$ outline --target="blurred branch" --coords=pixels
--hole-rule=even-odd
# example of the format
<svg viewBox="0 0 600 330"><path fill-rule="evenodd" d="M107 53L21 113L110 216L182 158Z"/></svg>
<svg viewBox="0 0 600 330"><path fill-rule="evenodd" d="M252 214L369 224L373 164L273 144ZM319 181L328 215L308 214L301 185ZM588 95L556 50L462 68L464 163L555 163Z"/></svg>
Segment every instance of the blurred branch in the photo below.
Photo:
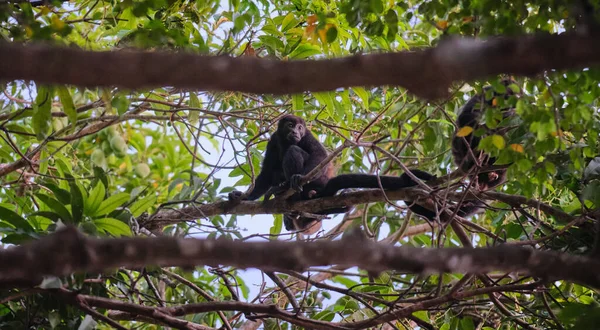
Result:
<svg viewBox="0 0 600 330"><path fill-rule="evenodd" d="M275 241L263 242L250 242L223 240L161 237L146 238L97 239L84 236L73 227L66 228L39 240L3 250L0 255L0 283L21 280L40 281L43 276L64 276L74 272L94 273L121 267L133 268L151 265L189 267L201 265L215 266L226 265L241 268L254 267L269 271L284 270L303 271L309 267L330 265L355 266L373 273L389 270L416 273L448 272L482 274L493 271L521 272L550 281L562 279L600 288L600 261L592 258L553 252L538 251L529 248L507 245L484 248L428 248L398 247L372 242L353 232L336 241L294 242Z"/></svg>
<svg viewBox="0 0 600 330"><path fill-rule="evenodd" d="M495 37L484 40L472 38L448 38L441 41L437 47L414 51L360 55L334 59L283 61L244 56L236 58L225 56L203 56L187 53L128 51L115 51L93 52L72 48L56 47L40 44L26 46L14 43L0 43L0 80L32 80L38 83L86 86L115 86L130 89L152 88L166 86L215 91L233 91L263 94L285 94L309 91L316 92L354 86L379 86L384 85L401 86L417 96L428 99L437 99L447 95L450 84L457 81L470 81L500 74L532 76L548 70L560 70L589 67L600 63L600 36L571 33L549 35L528 35L516 37Z"/></svg>

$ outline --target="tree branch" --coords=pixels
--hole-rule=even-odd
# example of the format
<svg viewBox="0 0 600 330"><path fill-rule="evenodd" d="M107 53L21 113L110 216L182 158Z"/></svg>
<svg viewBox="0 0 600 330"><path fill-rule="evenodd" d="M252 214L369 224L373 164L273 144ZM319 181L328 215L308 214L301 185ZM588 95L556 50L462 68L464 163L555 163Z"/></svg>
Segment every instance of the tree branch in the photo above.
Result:
<svg viewBox="0 0 600 330"><path fill-rule="evenodd" d="M131 319L138 315L153 318L161 317L169 319L171 323L180 322L182 326L189 325L194 325L188 329L207 330L211 328L174 318L175 317L193 314L221 311L242 311L246 313L257 313L264 314L284 320L297 325L312 329L336 329L331 323L300 317L278 308L274 305L255 304L235 301L218 301L183 305L167 307L151 307L139 305L127 302L100 297L85 295L77 295L76 297L90 306L107 309L114 309L125 312L129 314L112 314L114 318L123 319Z"/></svg>
<svg viewBox="0 0 600 330"><path fill-rule="evenodd" d="M431 197L429 193L417 187L412 187L383 192L379 189L369 189L342 194L334 196L302 201L291 201L276 199L261 202L243 201L235 203L228 201L224 201L207 204L194 205L179 209L162 209L145 220L140 221L140 225L150 230L187 220L191 220L211 216L225 214L278 214L295 211L300 212L314 213L319 210L377 202L384 202L388 200L399 200ZM494 192L487 192L477 196L469 193L466 199L496 199L512 205L519 205L523 204L536 208L566 223L573 221L575 217L540 201L520 196ZM462 201L464 193L456 192L445 195L449 200Z"/></svg>
<svg viewBox="0 0 600 330"><path fill-rule="evenodd" d="M304 270L309 267L329 265L354 266L373 272L392 270L415 273L450 272L481 274L493 271L514 272L526 272L533 276L551 280L567 280L593 287L600 287L600 261L586 257L550 252L538 251L523 247L505 245L486 248L446 248L442 249L397 247L371 242L357 235L348 235L340 241L292 242L277 241L261 242L248 242L221 240L179 239L167 237L145 238L98 239L85 237L73 227L68 227L39 240L0 251L0 283L27 279L39 281L46 275L64 276L76 271L99 272L120 267L134 268L152 265L189 267L200 265L226 265L241 268L254 267L269 271L284 270Z"/></svg>
<svg viewBox="0 0 600 330"><path fill-rule="evenodd" d="M283 61L251 57L203 56L187 53L127 51L90 52L72 48L61 48L38 44L25 46L12 43L0 43L0 80L33 80L39 83L87 86L113 86L131 89L149 88L166 86L215 91L233 91L263 94L283 94L332 90L344 87L394 85L403 87L419 97L433 99L444 97L448 92L449 85L455 81L471 81L503 73L530 76L549 70L560 70L585 67L600 64L600 36L565 33L558 35L531 35L516 37L496 37L485 40L469 38L448 38L441 41L437 47L414 51L360 55L334 59Z"/></svg>

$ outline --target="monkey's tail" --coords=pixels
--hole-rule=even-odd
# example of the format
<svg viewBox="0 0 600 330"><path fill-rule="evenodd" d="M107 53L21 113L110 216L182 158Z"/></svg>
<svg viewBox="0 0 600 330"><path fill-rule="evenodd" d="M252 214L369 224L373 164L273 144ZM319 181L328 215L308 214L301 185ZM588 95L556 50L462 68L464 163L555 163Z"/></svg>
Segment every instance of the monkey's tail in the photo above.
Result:
<svg viewBox="0 0 600 330"><path fill-rule="evenodd" d="M395 190L408 187L415 186L416 182L407 175L403 173L400 177L392 176L379 176L371 174L341 174L329 180L326 186L320 193L320 197L332 196L336 194L339 190L351 188L381 188L391 190ZM435 178L436 177L424 171L418 170L410 170L417 177L425 181Z"/></svg>

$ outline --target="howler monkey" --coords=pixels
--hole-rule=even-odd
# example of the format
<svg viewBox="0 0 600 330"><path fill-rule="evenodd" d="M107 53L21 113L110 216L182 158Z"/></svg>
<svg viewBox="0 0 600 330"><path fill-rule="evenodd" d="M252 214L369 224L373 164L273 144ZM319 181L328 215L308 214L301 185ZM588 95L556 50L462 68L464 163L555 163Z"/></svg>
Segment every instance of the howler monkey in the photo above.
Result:
<svg viewBox="0 0 600 330"><path fill-rule="evenodd" d="M497 92L492 86L488 86L483 89L483 93L473 96L464 106L458 116L457 123L457 128L453 136L452 143L452 154L455 162L463 172L468 173L472 168L478 164L483 168L494 164L496 160L477 148L483 136L477 136L476 130L482 128L488 133L505 134L507 129L503 128L494 131L490 130L486 125L480 124L480 120L486 107L493 107L497 105L499 97L504 97L504 103L508 103L508 98L516 93L509 86L516 83L511 79L506 79L501 82L506 88L506 91L502 93ZM470 180L475 180L476 186L479 190L487 190L498 186L506 181L506 169L500 169L491 171L480 172L476 175L470 175ZM507 118L515 113L514 108L507 104L501 110L503 118ZM460 130L466 126L470 126L474 130L466 136L462 137L457 135Z"/></svg>
<svg viewBox="0 0 600 330"><path fill-rule="evenodd" d="M331 178L333 174L329 164L311 181L304 186L300 186L300 179L313 169L327 157L327 152L323 145L308 130L303 119L292 115L285 115L279 120L277 129L268 142L260 173L257 177L253 189L245 193L236 190L229 193L229 201L250 200L255 200L259 198L272 188L277 188L287 184L296 191L290 200L307 200L313 198L332 196L340 190L348 188L379 188L379 179L384 189L393 190L414 186L418 184L407 175L403 173L400 177L388 176L379 176L368 174L344 174ZM303 217L292 213L284 215L284 223L286 230L304 230L308 234L312 234L321 228L320 220L308 217ZM431 220L435 218L436 213L432 210L407 200L407 204L412 211ZM479 209L479 205L462 206L457 214L465 216L475 213ZM427 181L436 177L419 169L410 171L418 178ZM348 211L348 206L314 212L318 214L325 214L344 213Z"/></svg>
<svg viewBox="0 0 600 330"><path fill-rule="evenodd" d="M277 129L268 142L261 170L256 179L254 187L251 191L244 193L237 191L229 192L229 201L250 200L257 200L273 187L278 187L285 183L289 183L289 187L297 191L290 200L303 200L310 199L315 193L323 189L332 175L330 165L326 166L315 178L304 186L300 186L300 179L313 169L327 157L327 152L323 145L317 140L307 128L305 122L302 118L292 115L285 115L279 120ZM320 229L320 221L308 218L301 218L297 219L293 216L287 214L283 216L286 230L302 230L310 227L306 232L310 235ZM321 214L332 213L345 213L348 208L333 209Z"/></svg>

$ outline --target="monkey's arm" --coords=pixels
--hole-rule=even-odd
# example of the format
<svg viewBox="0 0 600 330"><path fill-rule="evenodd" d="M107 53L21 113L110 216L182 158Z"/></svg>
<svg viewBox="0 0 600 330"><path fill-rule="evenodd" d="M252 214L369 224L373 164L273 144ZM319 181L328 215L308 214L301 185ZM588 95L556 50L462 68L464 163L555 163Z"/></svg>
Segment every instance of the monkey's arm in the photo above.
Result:
<svg viewBox="0 0 600 330"><path fill-rule="evenodd" d="M304 140L301 147L309 154L305 161L303 170L302 174L304 175L308 173L312 170L324 160L328 155L326 150L322 144L309 132L307 132L307 135ZM322 170L325 171L326 167Z"/></svg>
<svg viewBox="0 0 600 330"><path fill-rule="evenodd" d="M277 152L277 145L276 136L273 136L268 142L260 173L256 178L254 187L250 192L246 192L245 196L241 192L236 190L229 193L229 200L255 200L261 197L273 184L273 174L276 162L278 161Z"/></svg>
<svg viewBox="0 0 600 330"><path fill-rule="evenodd" d="M308 131L305 136L297 146L293 146L289 148L284 157L283 166L286 178L289 182L288 186L298 192L302 192L303 190L301 183L302 177L307 174L323 161L327 156L327 151L317 139ZM320 178L326 175L326 166L316 177Z"/></svg>

